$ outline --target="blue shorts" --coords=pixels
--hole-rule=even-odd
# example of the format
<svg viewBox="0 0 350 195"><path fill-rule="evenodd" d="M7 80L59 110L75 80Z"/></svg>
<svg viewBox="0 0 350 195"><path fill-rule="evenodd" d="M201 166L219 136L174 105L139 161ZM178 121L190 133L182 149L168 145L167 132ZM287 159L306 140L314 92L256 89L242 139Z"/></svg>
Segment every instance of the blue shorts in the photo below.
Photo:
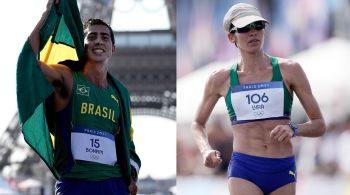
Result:
<svg viewBox="0 0 350 195"><path fill-rule="evenodd" d="M296 169L295 160L294 156L283 158L271 158L254 156L236 152L233 152L231 158L230 163L228 169L228 177L234 177L244 179L249 181L255 184L262 190L264 194L268 194L285 185L296 181Z"/></svg>
<svg viewBox="0 0 350 195"><path fill-rule="evenodd" d="M55 189L55 194L58 195L77 195L81 194L88 195L105 194L112 195L128 195L128 189L123 179L119 178L111 178L106 180L100 181L92 181L73 179L60 179L60 180L56 182Z"/></svg>

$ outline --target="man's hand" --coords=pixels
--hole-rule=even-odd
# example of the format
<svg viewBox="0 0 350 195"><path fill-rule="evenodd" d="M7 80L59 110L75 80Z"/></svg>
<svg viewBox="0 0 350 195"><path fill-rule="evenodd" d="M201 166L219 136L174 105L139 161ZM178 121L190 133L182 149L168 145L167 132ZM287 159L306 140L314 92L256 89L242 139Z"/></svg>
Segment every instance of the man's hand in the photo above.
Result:
<svg viewBox="0 0 350 195"><path fill-rule="evenodd" d="M138 191L136 183L137 182L131 181L128 187L129 194L132 195L136 195L137 193L137 189Z"/></svg>
<svg viewBox="0 0 350 195"><path fill-rule="evenodd" d="M48 11L49 9L50 11L50 7L51 9L52 4L57 4L55 5L59 4L59 1L61 0L49 0L46 7Z"/></svg>
<svg viewBox="0 0 350 195"><path fill-rule="evenodd" d="M211 168L215 168L216 167L222 163L222 160L220 156L221 155L219 151L215 150L207 150L202 154L203 156L203 164L207 167Z"/></svg>
<svg viewBox="0 0 350 195"><path fill-rule="evenodd" d="M293 130L288 126L290 125L277 125L270 133L270 138L278 142L287 143L289 142L293 135Z"/></svg>

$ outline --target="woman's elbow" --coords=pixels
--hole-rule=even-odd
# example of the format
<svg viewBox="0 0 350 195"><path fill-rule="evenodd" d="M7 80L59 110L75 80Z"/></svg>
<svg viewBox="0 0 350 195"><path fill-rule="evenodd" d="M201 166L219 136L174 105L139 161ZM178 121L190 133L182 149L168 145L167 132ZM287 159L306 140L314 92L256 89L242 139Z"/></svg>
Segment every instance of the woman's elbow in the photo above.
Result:
<svg viewBox="0 0 350 195"><path fill-rule="evenodd" d="M319 135L319 136L323 136L326 132L326 125L323 119L322 121L321 119L320 124L318 129Z"/></svg>

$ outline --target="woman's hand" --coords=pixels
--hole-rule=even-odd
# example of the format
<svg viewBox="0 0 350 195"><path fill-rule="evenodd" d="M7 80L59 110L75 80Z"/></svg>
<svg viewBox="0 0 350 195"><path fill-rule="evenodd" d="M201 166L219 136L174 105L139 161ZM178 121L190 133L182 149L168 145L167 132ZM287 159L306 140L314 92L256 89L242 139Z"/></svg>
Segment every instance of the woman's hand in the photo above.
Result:
<svg viewBox="0 0 350 195"><path fill-rule="evenodd" d="M275 141L284 143L288 143L293 136L293 130L288 126L290 125L277 125L270 133L270 135L271 139L275 140Z"/></svg>
<svg viewBox="0 0 350 195"><path fill-rule="evenodd" d="M203 156L203 163L206 167L213 168L217 167L218 166L222 163L222 160L220 156L221 155L219 151L215 150L207 150L202 154Z"/></svg>

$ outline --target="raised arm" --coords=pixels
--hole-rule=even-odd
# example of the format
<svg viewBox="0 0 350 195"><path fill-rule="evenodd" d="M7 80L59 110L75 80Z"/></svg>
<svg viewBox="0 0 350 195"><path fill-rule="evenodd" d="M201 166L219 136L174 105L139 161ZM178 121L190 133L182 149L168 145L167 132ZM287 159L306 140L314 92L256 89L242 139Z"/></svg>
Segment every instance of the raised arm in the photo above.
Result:
<svg viewBox="0 0 350 195"><path fill-rule="evenodd" d="M46 9L42 15L41 19L39 21L33 30L28 39L29 39L30 44L33 50L35 55L37 56L39 51L40 41L40 30L44 23L47 18L51 8L53 5L53 3L58 4L59 2L59 0L49 0L47 4Z"/></svg>
<svg viewBox="0 0 350 195"><path fill-rule="evenodd" d="M55 90L55 110L60 110L66 106L68 102L71 92L73 79L72 76L72 72L67 66L59 64L48 65L38 60L38 65L42 71L47 80L54 86ZM60 0L49 0L47 4L46 9L43 13L41 18L33 30L28 39L31 46L36 57L38 58L40 43L41 39L40 34L40 30L44 24L48 16L51 9L54 4L58 4Z"/></svg>

